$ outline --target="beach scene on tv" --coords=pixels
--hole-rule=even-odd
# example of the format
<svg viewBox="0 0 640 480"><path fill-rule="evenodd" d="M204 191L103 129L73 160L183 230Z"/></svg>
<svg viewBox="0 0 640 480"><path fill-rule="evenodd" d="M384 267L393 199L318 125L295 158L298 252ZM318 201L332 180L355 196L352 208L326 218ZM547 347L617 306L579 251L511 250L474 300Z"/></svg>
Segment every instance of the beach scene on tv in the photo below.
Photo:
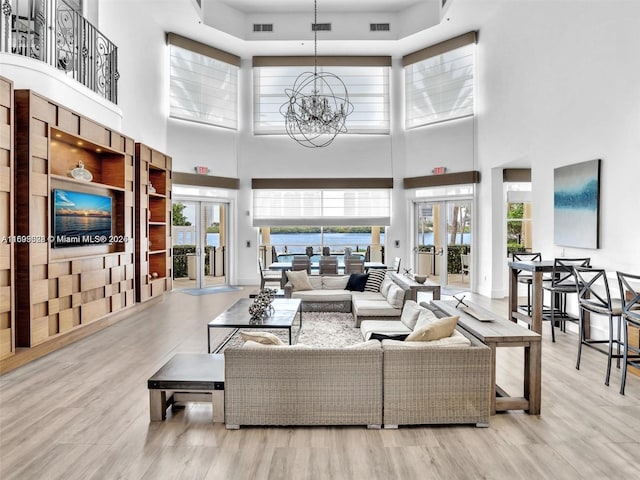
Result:
<svg viewBox="0 0 640 480"><path fill-rule="evenodd" d="M112 198L105 196L59 189L54 189L54 228L53 247L75 246L110 243L112 220Z"/></svg>

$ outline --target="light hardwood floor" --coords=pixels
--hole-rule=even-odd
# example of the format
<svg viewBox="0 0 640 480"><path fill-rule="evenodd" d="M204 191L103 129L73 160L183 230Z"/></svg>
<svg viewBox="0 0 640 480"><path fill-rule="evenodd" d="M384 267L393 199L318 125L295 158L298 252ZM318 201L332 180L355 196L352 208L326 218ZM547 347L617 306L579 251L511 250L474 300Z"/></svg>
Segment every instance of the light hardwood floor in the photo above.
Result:
<svg viewBox="0 0 640 480"><path fill-rule="evenodd" d="M252 289L196 297L177 292L167 294L164 301L96 334L0 377L0 478L4 480L103 479L360 479L475 478L518 479L559 478L576 479L631 478L637 477L640 430L640 377L629 377L626 396L619 395L620 370L614 369L610 388L604 386L605 356L586 348L580 372L575 369L576 335L559 333L557 343L552 345L548 329L543 336L542 415L533 417L517 411L493 416L488 429L461 426L401 428L397 430L368 430L363 427L333 428L246 428L228 432L222 424L211 424L211 406L195 403L169 414L166 421L149 423L147 379L176 352L206 352L206 322ZM498 380L509 390L521 391L522 352L518 349L500 349ZM476 301L506 316L506 302L474 296Z"/></svg>

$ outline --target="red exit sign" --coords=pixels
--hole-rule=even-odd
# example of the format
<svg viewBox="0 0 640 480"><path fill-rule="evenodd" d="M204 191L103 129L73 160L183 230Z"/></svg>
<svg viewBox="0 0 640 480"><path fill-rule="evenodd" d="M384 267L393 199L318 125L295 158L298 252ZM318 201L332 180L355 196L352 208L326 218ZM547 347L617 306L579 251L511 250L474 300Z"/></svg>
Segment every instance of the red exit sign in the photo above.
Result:
<svg viewBox="0 0 640 480"><path fill-rule="evenodd" d="M436 167L432 169L432 174L436 175L443 174L446 172L446 167L442 166L438 167Z"/></svg>
<svg viewBox="0 0 640 480"><path fill-rule="evenodd" d="M193 168L195 168L195 172L198 174L206 175L209 174L210 170L208 167L204 166L197 166Z"/></svg>

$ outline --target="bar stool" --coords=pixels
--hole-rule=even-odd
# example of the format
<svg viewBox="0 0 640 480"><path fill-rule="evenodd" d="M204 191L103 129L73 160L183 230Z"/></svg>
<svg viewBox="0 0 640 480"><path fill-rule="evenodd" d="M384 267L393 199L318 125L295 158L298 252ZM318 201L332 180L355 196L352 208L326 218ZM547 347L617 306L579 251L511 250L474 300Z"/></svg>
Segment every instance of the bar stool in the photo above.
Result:
<svg viewBox="0 0 640 480"><path fill-rule="evenodd" d="M620 394L624 395L625 390L627 367L630 365L640 369L640 346L631 346L629 336L629 327L633 327L640 330L640 275L635 275L619 272L617 272L622 304L623 332L624 336L623 345L623 367ZM630 282L636 282L636 287L632 286Z"/></svg>
<svg viewBox="0 0 640 480"><path fill-rule="evenodd" d="M531 316L531 298L533 279L533 274L521 274L521 271L518 271L518 282L527 285L527 305L518 305L518 308L522 308L527 311L527 315ZM540 252L530 253L532 252L512 252L512 261L540 261L542 260Z"/></svg>
<svg viewBox="0 0 640 480"><path fill-rule="evenodd" d="M609 385L612 358L617 358L617 367L620 368L620 348L622 343L621 336L622 301L618 299L612 299L605 270L581 267L575 266L574 272L580 312L579 319L579 343L576 370L580 367L582 344L591 347L598 351L607 355L608 360L605 381L605 385ZM584 312L608 316L609 322L609 339L603 340L587 339L585 333L585 323ZM614 329L613 320L617 316L617 335L614 337ZM606 352L597 346L603 344L607 345ZM613 344L617 346L617 354L613 353Z"/></svg>
<svg viewBox="0 0 640 480"><path fill-rule="evenodd" d="M548 316L543 316L543 320L549 320L551 323L552 341L555 342L555 326L558 321L561 325L561 331L566 331L566 321L577 323L579 319L569 316L566 310L566 295L569 294L577 293L575 278L573 270L574 266L583 267L590 267L590 258L555 258L551 279L543 283L543 289L550 292L551 307ZM560 305L555 305L557 301Z"/></svg>

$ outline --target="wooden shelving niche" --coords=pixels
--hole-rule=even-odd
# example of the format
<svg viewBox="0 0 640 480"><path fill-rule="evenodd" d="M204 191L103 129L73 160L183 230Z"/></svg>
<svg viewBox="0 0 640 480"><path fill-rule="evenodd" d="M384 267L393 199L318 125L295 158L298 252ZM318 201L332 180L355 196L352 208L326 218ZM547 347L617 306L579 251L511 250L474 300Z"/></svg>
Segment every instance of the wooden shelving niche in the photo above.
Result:
<svg viewBox="0 0 640 480"><path fill-rule="evenodd" d="M172 222L172 204L171 200L172 178L172 158L142 143L135 143L136 166L136 203L138 207L136 211L136 301L143 302L172 289L172 258L171 254L172 244L171 230Z"/></svg>

